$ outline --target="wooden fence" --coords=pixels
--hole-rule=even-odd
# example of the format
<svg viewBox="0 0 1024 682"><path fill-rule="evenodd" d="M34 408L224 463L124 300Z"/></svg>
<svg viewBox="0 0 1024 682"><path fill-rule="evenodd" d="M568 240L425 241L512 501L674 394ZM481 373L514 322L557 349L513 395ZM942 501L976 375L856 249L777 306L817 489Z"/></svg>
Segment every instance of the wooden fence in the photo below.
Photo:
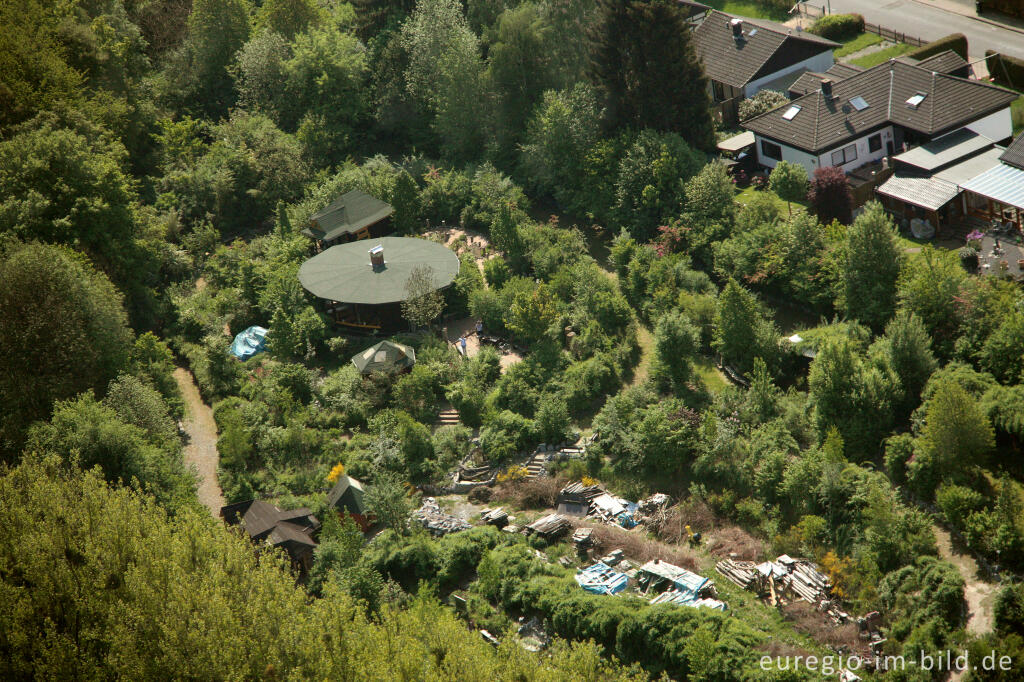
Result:
<svg viewBox="0 0 1024 682"><path fill-rule="evenodd" d="M912 36L878 25L865 22L865 31L878 35L884 39L899 43L905 43L917 47L922 46L928 42L918 37ZM803 16L811 18L819 18L828 14L826 5L817 5L805 2L801 2L794 5L794 10Z"/></svg>

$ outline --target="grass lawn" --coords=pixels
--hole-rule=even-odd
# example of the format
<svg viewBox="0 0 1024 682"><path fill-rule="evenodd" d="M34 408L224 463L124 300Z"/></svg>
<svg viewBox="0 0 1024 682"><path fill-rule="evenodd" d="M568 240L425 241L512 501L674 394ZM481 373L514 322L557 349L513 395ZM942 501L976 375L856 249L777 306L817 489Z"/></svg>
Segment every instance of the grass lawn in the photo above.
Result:
<svg viewBox="0 0 1024 682"><path fill-rule="evenodd" d="M698 376L700 376L708 390L713 393L717 393L728 385L727 381L715 365L712 359L704 356L700 356L694 360L694 368Z"/></svg>
<svg viewBox="0 0 1024 682"><path fill-rule="evenodd" d="M873 52L850 61L851 63L865 68L869 68L883 63L892 58L900 56L916 49L911 45L904 43L899 43L887 48Z"/></svg>
<svg viewBox="0 0 1024 682"><path fill-rule="evenodd" d="M752 184L741 190L737 190L734 198L737 203L744 205L750 201L757 194L767 194L773 198L780 208L783 217L787 217L789 213L787 202L779 198L775 193L768 189L762 190L756 190ZM794 212L801 210L806 210L808 205L806 201L801 202L793 201L792 206Z"/></svg>
<svg viewBox="0 0 1024 682"><path fill-rule="evenodd" d="M861 50L868 47L882 42L882 37L873 33L864 32L853 38L843 42L842 46L834 51L834 57L838 59Z"/></svg>
<svg viewBox="0 0 1024 682"><path fill-rule="evenodd" d="M785 21L791 17L784 11L773 11L751 0L704 0L704 4L721 11L731 14L755 18L760 18L778 21Z"/></svg>

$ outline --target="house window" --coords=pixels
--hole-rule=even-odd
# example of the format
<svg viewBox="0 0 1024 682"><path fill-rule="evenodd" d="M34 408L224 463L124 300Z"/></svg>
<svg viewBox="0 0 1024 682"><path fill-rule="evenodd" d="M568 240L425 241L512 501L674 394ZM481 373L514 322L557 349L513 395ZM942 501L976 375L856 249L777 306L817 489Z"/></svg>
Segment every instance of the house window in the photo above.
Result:
<svg viewBox="0 0 1024 682"><path fill-rule="evenodd" d="M875 152L880 150L882 146L881 134L880 133L873 136L869 137L868 142L869 152Z"/></svg>
<svg viewBox="0 0 1024 682"><path fill-rule="evenodd" d="M722 102L726 100L725 90L724 85L720 82L716 81L712 81L713 95L715 102Z"/></svg>
<svg viewBox="0 0 1024 682"><path fill-rule="evenodd" d="M762 139L761 144L761 152L764 157L776 160L782 160L782 151L780 145Z"/></svg>
<svg viewBox="0 0 1024 682"><path fill-rule="evenodd" d="M831 162L833 166L841 166L851 162L857 159L856 145L853 144L836 151L831 154Z"/></svg>

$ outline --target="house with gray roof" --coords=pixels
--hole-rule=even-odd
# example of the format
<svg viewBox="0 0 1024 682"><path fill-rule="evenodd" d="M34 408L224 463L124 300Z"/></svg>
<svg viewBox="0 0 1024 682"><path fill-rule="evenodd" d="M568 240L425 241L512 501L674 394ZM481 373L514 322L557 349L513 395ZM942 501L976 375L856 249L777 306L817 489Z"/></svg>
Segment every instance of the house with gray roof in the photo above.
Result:
<svg viewBox="0 0 1024 682"><path fill-rule="evenodd" d="M839 44L812 34L771 21L734 16L712 9L693 32L694 47L707 75L713 103L718 103L752 97L763 88L785 92L790 84L806 71L824 72L834 65L833 51Z"/></svg>
<svg viewBox="0 0 1024 682"><path fill-rule="evenodd" d="M240 525L253 542L265 544L282 549L287 553L296 568L303 571L308 570L312 564L313 552L317 544L313 536L320 528L320 522L307 507L285 511L268 502L260 500L249 500L222 507L220 514L228 526Z"/></svg>
<svg viewBox="0 0 1024 682"><path fill-rule="evenodd" d="M316 240L322 246L381 236L390 232L389 221L394 209L388 204L359 190L353 190L339 197L326 207L310 217L309 223L301 232L307 236Z"/></svg>
<svg viewBox="0 0 1024 682"><path fill-rule="evenodd" d="M1012 133L1010 105L1019 95L997 86L932 70L925 65L892 60L837 81L822 79L818 89L792 100L789 104L745 121L742 126L755 134L755 147L760 165L772 168L781 160L803 165L809 173L820 167L836 166L848 172L901 150L928 142L963 128L996 142L1008 139Z"/></svg>

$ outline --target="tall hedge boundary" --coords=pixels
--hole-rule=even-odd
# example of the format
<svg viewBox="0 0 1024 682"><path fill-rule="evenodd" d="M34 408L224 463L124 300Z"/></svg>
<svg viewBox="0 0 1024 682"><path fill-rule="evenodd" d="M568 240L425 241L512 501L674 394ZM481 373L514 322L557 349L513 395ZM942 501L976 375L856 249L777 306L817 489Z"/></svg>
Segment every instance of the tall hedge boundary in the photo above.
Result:
<svg viewBox="0 0 1024 682"><path fill-rule="evenodd" d="M955 33L926 44L915 50L908 53L906 56L916 59L921 60L952 49L955 52L965 60L968 61L968 39L963 33Z"/></svg>
<svg viewBox="0 0 1024 682"><path fill-rule="evenodd" d="M982 5L982 10L995 10L1007 15L1024 18L1024 5L1018 0L983 0Z"/></svg>
<svg viewBox="0 0 1024 682"><path fill-rule="evenodd" d="M985 55L989 73L995 83L1016 90L1024 90L1024 60L998 53L991 50L986 50Z"/></svg>
<svg viewBox="0 0 1024 682"><path fill-rule="evenodd" d="M839 41L853 38L865 31L865 21L863 16L859 14L832 14L823 16L815 21L808 31L813 34L830 40Z"/></svg>

